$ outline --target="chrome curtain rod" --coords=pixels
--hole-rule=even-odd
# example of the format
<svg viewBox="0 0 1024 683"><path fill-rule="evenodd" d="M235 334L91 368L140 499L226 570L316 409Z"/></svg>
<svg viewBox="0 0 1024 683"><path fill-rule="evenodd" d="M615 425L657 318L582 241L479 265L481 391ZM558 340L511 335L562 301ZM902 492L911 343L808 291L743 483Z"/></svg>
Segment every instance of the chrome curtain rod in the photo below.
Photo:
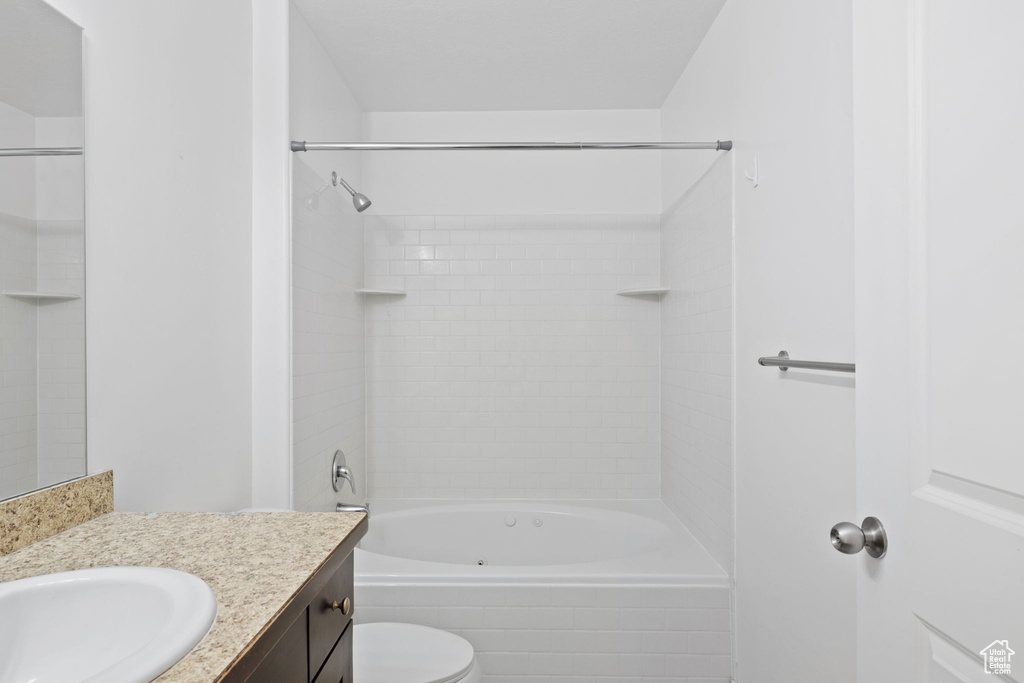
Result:
<svg viewBox="0 0 1024 683"><path fill-rule="evenodd" d="M795 360L790 358L786 350L782 350L777 356L769 357L762 357L758 359L759 366L778 367L784 372L790 368L823 370L830 371L852 373L856 371L854 363L849 363Z"/></svg>
<svg viewBox="0 0 1024 683"><path fill-rule="evenodd" d="M82 147L66 147L62 148L54 147L41 147L39 148L0 148L0 157L51 156L82 155Z"/></svg>
<svg viewBox="0 0 1024 683"><path fill-rule="evenodd" d="M291 151L296 152L321 151L450 151L483 150L500 151L543 150L547 151L560 150L638 150L642 149L665 150L718 150L727 151L732 149L732 141L697 142L486 142L481 143L459 142L408 143L402 142L388 143L320 142L291 141Z"/></svg>

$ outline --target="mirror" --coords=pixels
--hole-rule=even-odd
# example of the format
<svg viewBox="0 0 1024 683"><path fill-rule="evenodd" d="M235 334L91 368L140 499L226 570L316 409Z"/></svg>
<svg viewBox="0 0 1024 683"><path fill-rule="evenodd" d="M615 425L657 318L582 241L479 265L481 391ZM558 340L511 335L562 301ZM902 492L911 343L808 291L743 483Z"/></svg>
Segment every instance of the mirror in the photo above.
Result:
<svg viewBox="0 0 1024 683"><path fill-rule="evenodd" d="M82 92L82 29L41 0L3 0L0 4L0 500L80 476L86 473L85 358L85 251Z"/></svg>

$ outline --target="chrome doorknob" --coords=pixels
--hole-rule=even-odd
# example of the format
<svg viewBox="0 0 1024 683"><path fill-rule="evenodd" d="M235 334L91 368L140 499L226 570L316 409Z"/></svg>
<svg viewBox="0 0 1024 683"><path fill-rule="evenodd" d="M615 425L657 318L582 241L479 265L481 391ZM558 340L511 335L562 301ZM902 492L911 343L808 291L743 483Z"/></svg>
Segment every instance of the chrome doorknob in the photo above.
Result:
<svg viewBox="0 0 1024 683"><path fill-rule="evenodd" d="M887 549L887 536L883 525L876 517L866 517L860 527L847 521L836 524L831 530L831 541L834 548L843 554L856 554L865 548L869 556L880 560L885 556Z"/></svg>

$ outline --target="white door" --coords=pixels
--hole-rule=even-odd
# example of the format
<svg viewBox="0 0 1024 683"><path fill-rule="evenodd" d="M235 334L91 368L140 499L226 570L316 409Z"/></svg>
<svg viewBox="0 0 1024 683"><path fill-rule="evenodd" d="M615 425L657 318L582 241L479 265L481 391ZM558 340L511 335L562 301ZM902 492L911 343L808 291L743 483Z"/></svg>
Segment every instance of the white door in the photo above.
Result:
<svg viewBox="0 0 1024 683"><path fill-rule="evenodd" d="M996 681L1000 675L985 673L983 648L995 643L989 664L1010 664L1009 680L1024 681L1024 3L1020 0L854 0L855 203L857 304L857 436L859 513L879 517L888 532L889 554L879 561L862 554L849 558L858 565L858 682L869 683L920 681Z"/></svg>

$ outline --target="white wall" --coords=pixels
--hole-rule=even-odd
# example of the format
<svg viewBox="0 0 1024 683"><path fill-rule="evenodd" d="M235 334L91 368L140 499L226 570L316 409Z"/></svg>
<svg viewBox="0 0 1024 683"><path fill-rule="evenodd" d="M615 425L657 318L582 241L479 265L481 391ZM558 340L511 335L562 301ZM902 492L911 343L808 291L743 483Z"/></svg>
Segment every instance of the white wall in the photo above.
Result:
<svg viewBox="0 0 1024 683"><path fill-rule="evenodd" d="M313 153L293 155L292 163L292 367L293 507L298 510L331 510L335 501L362 502L367 496L365 445L365 370L363 300L355 291L364 285L364 218L354 210L347 192L341 187L327 187L332 169L358 188L361 178L361 159L358 153ZM293 138L314 140L362 139L362 111L300 12L290 4L290 121ZM357 481L355 494L346 486L339 494L330 486L330 467L335 450L342 449Z"/></svg>
<svg viewBox="0 0 1024 683"><path fill-rule="evenodd" d="M733 269L732 158L720 157L711 170L661 216L661 284L670 289L661 303L661 500L682 520L727 572L733 573L734 547L733 350Z"/></svg>
<svg viewBox="0 0 1024 683"><path fill-rule="evenodd" d="M85 29L85 105L88 326L89 471L117 470L116 507L122 510L228 510L246 507L251 500L252 104L252 44L251 3L241 0L212 3L195 0L161 4L114 0L54 0L50 3Z"/></svg>
<svg viewBox="0 0 1024 683"><path fill-rule="evenodd" d="M290 128L292 139L313 141L363 140L363 111L303 16L293 4L289 3L290 11ZM300 159L322 178L329 178L331 171L336 171L358 190L362 184L362 154L355 152L309 152L295 154L294 158Z"/></svg>
<svg viewBox="0 0 1024 683"><path fill-rule="evenodd" d="M660 153L651 151L455 152L388 152L366 153L363 190L374 202L367 215L624 214L660 214ZM592 111L386 113L370 112L365 115L365 139L369 141L598 141L659 140L659 110L610 110Z"/></svg>
<svg viewBox="0 0 1024 683"><path fill-rule="evenodd" d="M261 508L289 508L291 499L291 331L290 176L291 154L288 143L289 33L289 0L262 0L252 4L252 259L251 280L252 342L251 365L252 376L251 461L253 506Z"/></svg>
<svg viewBox="0 0 1024 683"><path fill-rule="evenodd" d="M853 379L829 374L759 368L755 358L785 349L797 357L843 361L854 357L853 305L851 3L823 3L812 0L732 0L727 3L662 110L665 138L733 139L735 197L736 435L736 588L738 676L747 683L855 680L855 562L833 551L827 531L836 521L855 518L853 418ZM665 154L663 197L667 208L707 170L715 153ZM760 155L761 185L754 190L741 174L755 152Z"/></svg>

